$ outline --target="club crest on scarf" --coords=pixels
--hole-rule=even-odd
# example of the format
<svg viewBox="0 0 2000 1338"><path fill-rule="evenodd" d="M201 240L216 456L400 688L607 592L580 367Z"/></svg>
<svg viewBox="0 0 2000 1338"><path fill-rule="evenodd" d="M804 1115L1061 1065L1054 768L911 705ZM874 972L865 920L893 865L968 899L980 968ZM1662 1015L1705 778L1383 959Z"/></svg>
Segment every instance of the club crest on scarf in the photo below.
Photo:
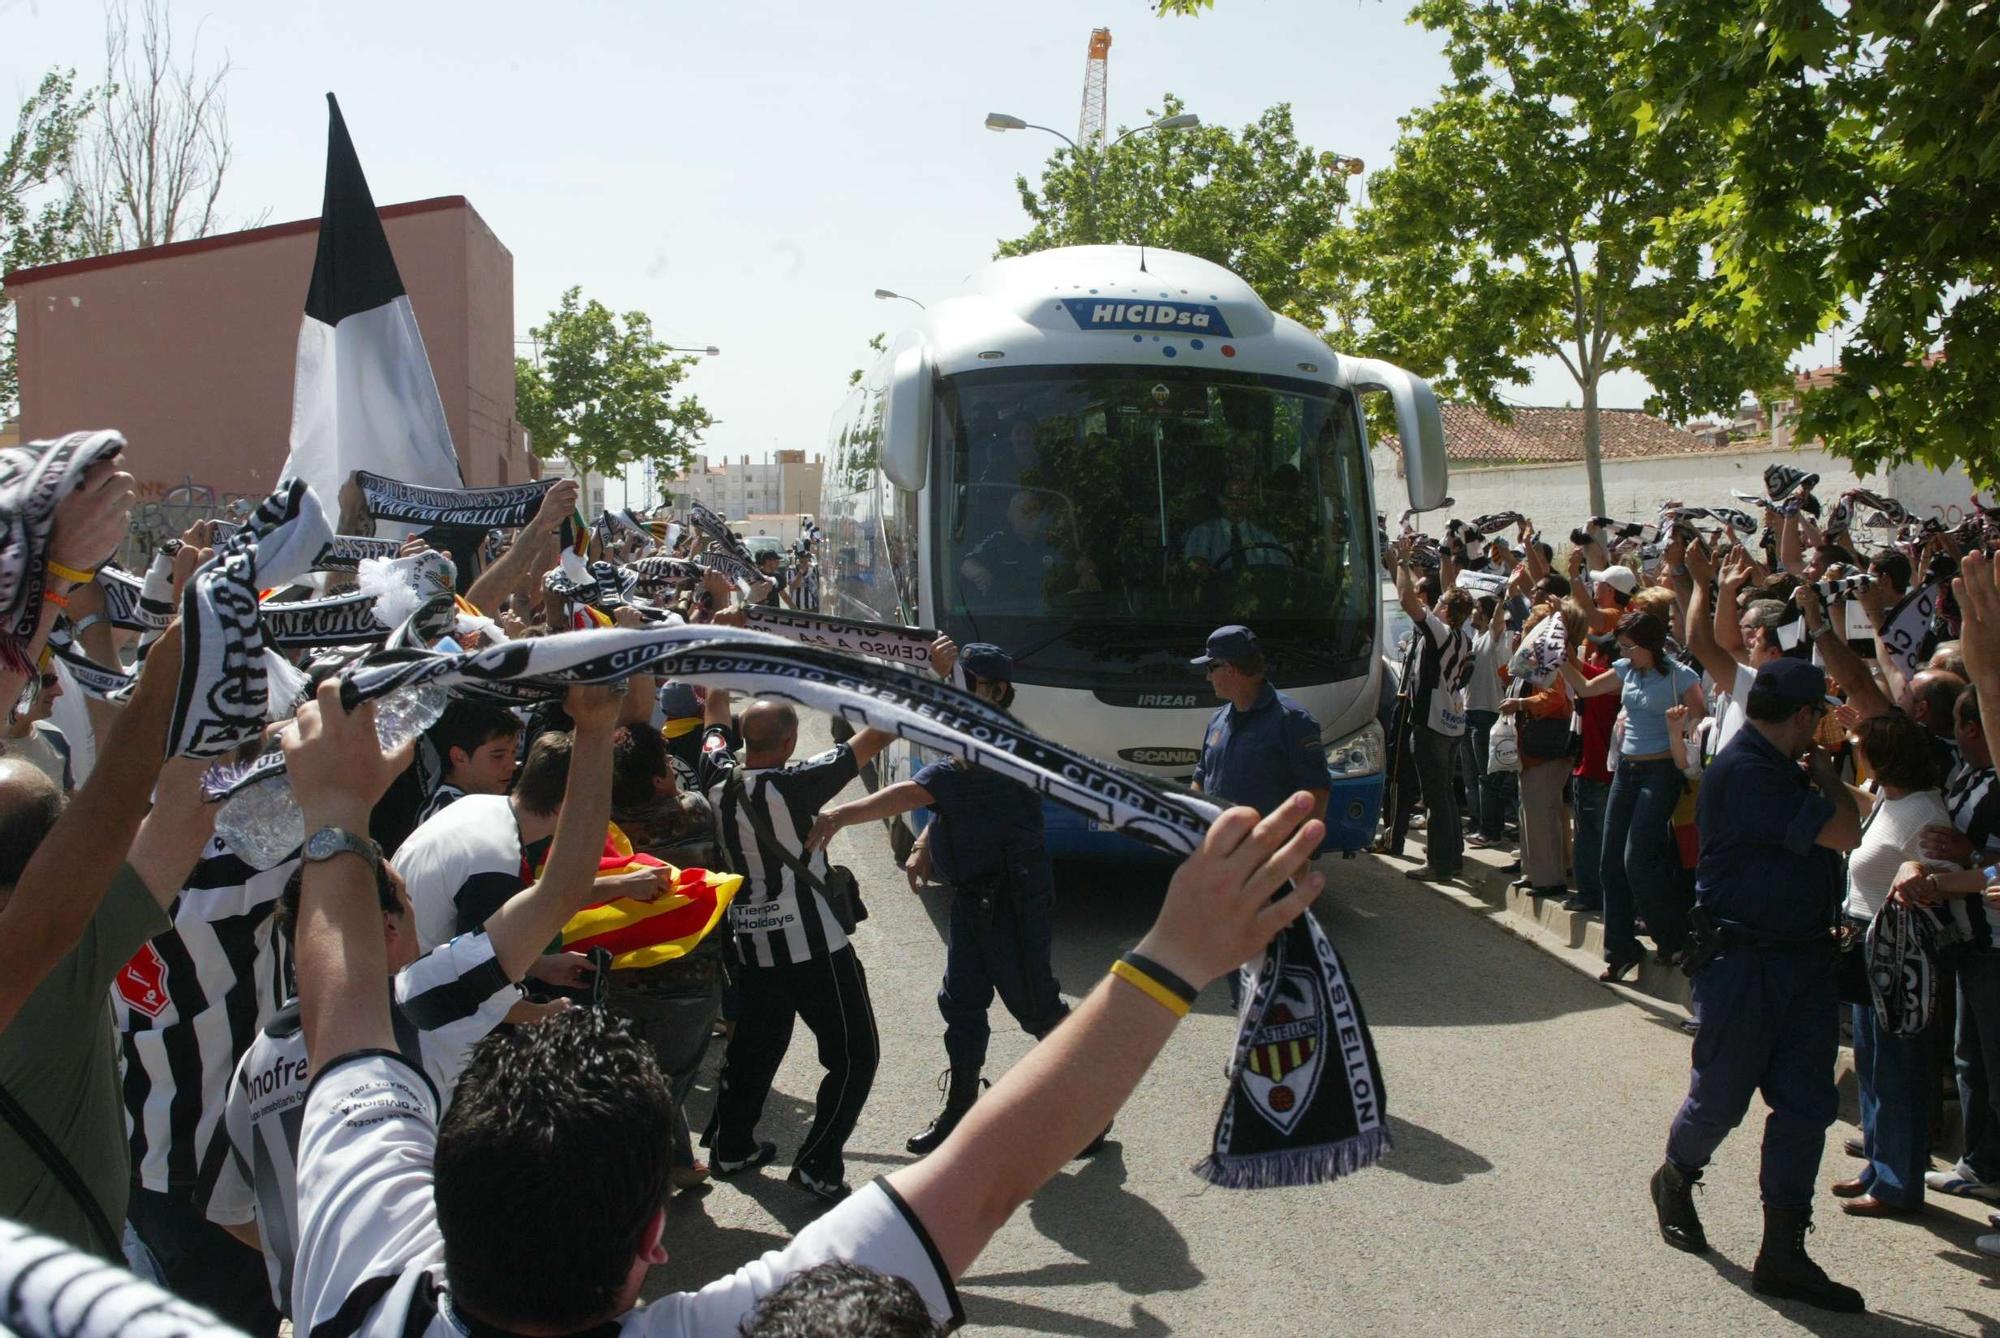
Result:
<svg viewBox="0 0 2000 1338"><path fill-rule="evenodd" d="M1314 972L1290 966L1277 980L1261 1023L1250 1035L1242 1083L1252 1108L1283 1132L1290 1133L1309 1106L1318 1086L1325 1060L1320 1047L1325 1012L1323 987Z"/></svg>

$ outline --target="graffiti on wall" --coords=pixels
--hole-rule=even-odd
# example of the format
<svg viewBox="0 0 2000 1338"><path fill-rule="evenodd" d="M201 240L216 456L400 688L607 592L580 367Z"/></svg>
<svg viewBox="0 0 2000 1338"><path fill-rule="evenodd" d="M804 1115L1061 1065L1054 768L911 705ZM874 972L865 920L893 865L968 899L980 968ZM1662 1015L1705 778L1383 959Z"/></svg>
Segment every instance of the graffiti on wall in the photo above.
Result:
<svg viewBox="0 0 2000 1338"><path fill-rule="evenodd" d="M120 566L143 573L155 554L169 539L175 539L198 520L217 519L240 521L250 513L261 498L242 493L221 491L186 476L178 485L148 480L136 483L137 497L126 542L119 553Z"/></svg>

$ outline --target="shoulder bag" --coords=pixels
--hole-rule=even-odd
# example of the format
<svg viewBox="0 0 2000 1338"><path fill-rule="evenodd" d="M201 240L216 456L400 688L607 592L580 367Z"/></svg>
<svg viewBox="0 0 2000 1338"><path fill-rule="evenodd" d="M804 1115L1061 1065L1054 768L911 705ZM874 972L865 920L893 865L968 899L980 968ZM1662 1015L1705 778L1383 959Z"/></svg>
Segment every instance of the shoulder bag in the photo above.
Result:
<svg viewBox="0 0 2000 1338"><path fill-rule="evenodd" d="M860 895L857 878L848 867L830 864L825 880L813 873L808 863L792 853L775 836L759 806L751 800L741 780L740 768L731 767L727 784L737 803L747 815L755 832L778 856L781 862L803 883L824 897L843 933L851 935L868 914Z"/></svg>

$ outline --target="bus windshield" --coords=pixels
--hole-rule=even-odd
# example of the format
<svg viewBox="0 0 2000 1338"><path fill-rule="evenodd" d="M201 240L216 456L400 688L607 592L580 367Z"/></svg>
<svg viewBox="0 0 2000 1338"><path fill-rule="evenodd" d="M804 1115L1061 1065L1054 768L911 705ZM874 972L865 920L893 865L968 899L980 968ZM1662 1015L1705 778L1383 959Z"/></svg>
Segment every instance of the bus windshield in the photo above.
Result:
<svg viewBox="0 0 2000 1338"><path fill-rule="evenodd" d="M1346 391L1297 379L1197 368L1089 366L982 370L946 378L937 397L938 488L934 490L938 605L953 636L996 642L1015 657L1020 681L1061 686L1195 686L1200 676L1186 664L1217 625L1244 622L1258 634L1277 687L1322 683L1367 673L1378 587L1365 467L1352 399Z"/></svg>

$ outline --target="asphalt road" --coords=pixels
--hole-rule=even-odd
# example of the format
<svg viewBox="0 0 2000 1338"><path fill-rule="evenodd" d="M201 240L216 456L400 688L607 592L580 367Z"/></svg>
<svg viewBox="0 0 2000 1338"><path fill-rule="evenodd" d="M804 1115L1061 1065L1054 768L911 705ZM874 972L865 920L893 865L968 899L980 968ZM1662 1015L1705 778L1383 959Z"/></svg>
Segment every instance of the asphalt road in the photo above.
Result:
<svg viewBox="0 0 2000 1338"><path fill-rule="evenodd" d="M1106 1151L1058 1177L1000 1233L960 1286L974 1332L1083 1335L1354 1333L1624 1334L1711 1333L1919 1334L2000 1332L2000 1266L1969 1249L1986 1215L1962 1200L1939 1200L1914 1220L1847 1219L1823 1196L1810 1249L1835 1277L1861 1288L1873 1313L1853 1318L1765 1302L1747 1289L1761 1228L1755 1176L1761 1106L1723 1148L1700 1201L1714 1253L1691 1259L1659 1241L1645 1187L1686 1083L1688 1044L1673 1015L1613 994L1472 912L1367 859L1327 862L1331 886L1315 909L1346 959L1381 1051L1396 1148L1380 1167L1313 1189L1240 1192L1211 1189L1187 1170L1205 1151L1223 1092L1221 1072L1234 1031L1224 989L1211 986L1120 1116ZM902 1142L933 1115L943 1057L934 994L943 964L944 894L911 895L878 827L843 832L834 855L857 870L873 913L858 935L882 1034L883 1067L848 1154L854 1182L908 1163ZM780 1162L762 1173L677 1198L667 1232L672 1261L655 1274L648 1294L699 1284L785 1242L819 1207L784 1181L784 1167L806 1125L818 1070L803 1028L779 1077L761 1132L779 1143ZM1063 867L1055 963L1067 993L1085 992L1151 922L1165 879L1119 867ZM1018 1059L1029 1043L997 1004L990 1077ZM1821 1184L1850 1174L1839 1124L1831 1131ZM691 1101L698 1128L711 1106L707 1080Z"/></svg>

